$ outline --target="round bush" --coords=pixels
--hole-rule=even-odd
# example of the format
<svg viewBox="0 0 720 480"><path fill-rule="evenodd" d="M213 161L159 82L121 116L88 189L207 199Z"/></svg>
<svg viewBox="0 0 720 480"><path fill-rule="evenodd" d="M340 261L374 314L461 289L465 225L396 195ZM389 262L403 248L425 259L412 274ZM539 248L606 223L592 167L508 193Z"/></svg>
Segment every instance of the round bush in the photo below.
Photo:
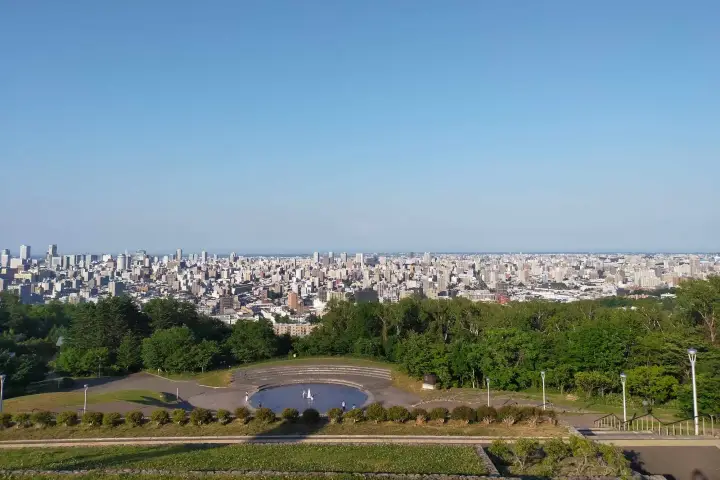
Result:
<svg viewBox="0 0 720 480"><path fill-rule="evenodd" d="M209 410L202 408L196 408L191 411L189 416L189 420L191 424L196 426L203 425L211 423L213 419L212 414Z"/></svg>
<svg viewBox="0 0 720 480"><path fill-rule="evenodd" d="M421 408L414 408L410 413L410 417L411 419L415 419L417 423L423 423L427 421L428 417L428 413L425 409Z"/></svg>
<svg viewBox="0 0 720 480"><path fill-rule="evenodd" d="M451 415L451 419L454 420L461 421L467 424L473 422L476 418L476 413L474 409L468 406L456 406L452 411Z"/></svg>
<svg viewBox="0 0 720 480"><path fill-rule="evenodd" d="M170 422L170 415L167 410L163 409L157 409L152 412L150 417L151 421L156 423L159 426L164 425Z"/></svg>
<svg viewBox="0 0 720 480"><path fill-rule="evenodd" d="M360 408L356 408L350 410L343 415L343 421L354 423L360 422L365 420L365 412Z"/></svg>
<svg viewBox="0 0 720 480"><path fill-rule="evenodd" d="M437 407L432 409L431 409L428 415L430 419L438 423L444 423L448 415L448 410L443 407Z"/></svg>
<svg viewBox="0 0 720 480"><path fill-rule="evenodd" d="M59 425L69 426L73 426L77 424L79 420L77 413L73 411L65 411L59 413L56 418L56 423Z"/></svg>
<svg viewBox="0 0 720 480"><path fill-rule="evenodd" d="M0 413L0 427L3 428L9 428L12 424L12 415L8 413Z"/></svg>
<svg viewBox="0 0 720 480"><path fill-rule="evenodd" d="M377 423L380 422L385 421L387 416L387 412L385 408L380 403L376 402L368 406L366 410L366 415L367 419L373 421Z"/></svg>
<svg viewBox="0 0 720 480"><path fill-rule="evenodd" d="M497 420L498 416L496 409L492 406L488 407L487 405L482 405L476 409L476 418L477 420L487 424L493 423Z"/></svg>
<svg viewBox="0 0 720 480"><path fill-rule="evenodd" d="M174 409L171 414L172 422L178 424L178 425L182 425L186 423L187 419L187 415L185 410L183 409Z"/></svg>
<svg viewBox="0 0 720 480"><path fill-rule="evenodd" d="M26 413L18 413L13 415L13 420L17 428L22 428L29 427L31 423L30 414Z"/></svg>
<svg viewBox="0 0 720 480"><path fill-rule="evenodd" d="M284 420L288 422L295 422L297 421L299 417L299 413L297 409L291 408L287 408L282 411L281 415Z"/></svg>
<svg viewBox="0 0 720 480"><path fill-rule="evenodd" d="M235 417L239 422L244 423L245 423L250 419L251 415L251 411L246 407L239 407L235 409Z"/></svg>
<svg viewBox="0 0 720 480"><path fill-rule="evenodd" d="M343 414L343 410L340 408L335 407L327 411L327 415L330 420L331 423L340 423L342 420Z"/></svg>
<svg viewBox="0 0 720 480"><path fill-rule="evenodd" d="M87 411L89 412L84 413L82 417L82 423L87 426L94 427L102 425L103 419L104 416L102 412L93 412Z"/></svg>
<svg viewBox="0 0 720 480"><path fill-rule="evenodd" d="M120 424L122 420L120 413L116 412L105 413L103 419L103 425L110 427L114 427Z"/></svg>
<svg viewBox="0 0 720 480"><path fill-rule="evenodd" d="M141 426L143 424L144 416L141 411L133 411L126 414L125 419L126 417L126 424L127 424L133 427Z"/></svg>
<svg viewBox="0 0 720 480"><path fill-rule="evenodd" d="M52 413L48 411L39 411L31 414L31 419L32 423L39 427L48 427L54 425L54 417Z"/></svg>
<svg viewBox="0 0 720 480"><path fill-rule="evenodd" d="M216 414L218 422L223 425L230 423L233 420L229 411L225 409L219 409Z"/></svg>
<svg viewBox="0 0 720 480"><path fill-rule="evenodd" d="M398 423L403 423L410 419L410 415L409 411L405 407L401 406L391 406L387 411L387 416L388 420Z"/></svg>
<svg viewBox="0 0 720 480"><path fill-rule="evenodd" d="M302 414L302 421L308 424L313 424L318 423L320 419L320 415L317 410L312 408L307 408L309 409L304 410Z"/></svg>
<svg viewBox="0 0 720 480"><path fill-rule="evenodd" d="M276 419L276 415L271 409L263 407L264 408L258 408L255 412L255 418L259 421L265 423L273 423Z"/></svg>

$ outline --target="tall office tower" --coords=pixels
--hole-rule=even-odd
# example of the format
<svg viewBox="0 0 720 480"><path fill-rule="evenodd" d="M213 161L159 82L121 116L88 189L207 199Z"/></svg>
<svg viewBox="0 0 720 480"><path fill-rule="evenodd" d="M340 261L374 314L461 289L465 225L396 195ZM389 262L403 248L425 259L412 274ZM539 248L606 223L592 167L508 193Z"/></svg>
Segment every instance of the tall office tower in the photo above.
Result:
<svg viewBox="0 0 720 480"><path fill-rule="evenodd" d="M342 263L346 263L347 261L347 253L344 252L340 254L340 259Z"/></svg>
<svg viewBox="0 0 720 480"><path fill-rule="evenodd" d="M123 282L113 281L108 283L108 288L109 292L112 297L121 296L123 295L124 291L124 286Z"/></svg>
<svg viewBox="0 0 720 480"><path fill-rule="evenodd" d="M201 259L202 263L207 263L207 253L206 251L202 251L201 254Z"/></svg>
<svg viewBox="0 0 720 480"><path fill-rule="evenodd" d="M317 264L318 262L319 264L319 252L314 252L313 255L313 263Z"/></svg>
<svg viewBox="0 0 720 480"><path fill-rule="evenodd" d="M123 254L119 254L117 257L116 266L116 270L121 272L125 270L127 266L127 257Z"/></svg>
<svg viewBox="0 0 720 480"><path fill-rule="evenodd" d="M0 268L6 268L9 266L11 257L9 249L3 249L0 253Z"/></svg>
<svg viewBox="0 0 720 480"><path fill-rule="evenodd" d="M334 259L334 254L331 250L329 253L328 251L328 258L330 263L332 263Z"/></svg>
<svg viewBox="0 0 720 480"><path fill-rule="evenodd" d="M182 259L182 249L180 248L179 247L176 251L176 259L177 261L181 261Z"/></svg>
<svg viewBox="0 0 720 480"><path fill-rule="evenodd" d="M425 252L423 258L423 263L428 264L430 264L431 260L431 257L429 252Z"/></svg>
<svg viewBox="0 0 720 480"><path fill-rule="evenodd" d="M50 246L49 244L47 255L49 257L53 257L57 256L58 249L56 244L51 244Z"/></svg>
<svg viewBox="0 0 720 480"><path fill-rule="evenodd" d="M356 263L358 263L362 265L364 262L364 257L363 253L356 253L356 260L355 258Z"/></svg>
<svg viewBox="0 0 720 480"><path fill-rule="evenodd" d="M21 245L20 248L20 257L21 261L25 262L30 260L31 254L31 247L28 245Z"/></svg>

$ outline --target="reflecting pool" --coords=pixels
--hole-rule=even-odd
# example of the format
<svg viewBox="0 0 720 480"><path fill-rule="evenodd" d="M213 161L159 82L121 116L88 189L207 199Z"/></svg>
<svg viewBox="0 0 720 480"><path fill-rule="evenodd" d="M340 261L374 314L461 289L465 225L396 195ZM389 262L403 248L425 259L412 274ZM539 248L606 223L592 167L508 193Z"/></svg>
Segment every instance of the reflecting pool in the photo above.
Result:
<svg viewBox="0 0 720 480"><path fill-rule="evenodd" d="M292 384L272 387L259 391L251 396L249 400L251 406L255 408L264 407L271 409L278 414L285 408L295 408L301 413L308 408L313 408L322 414L335 407L342 408L342 403L345 402L346 410L350 410L353 406L360 407L367 401L367 394L357 388L345 385L325 383L307 383L305 384Z"/></svg>

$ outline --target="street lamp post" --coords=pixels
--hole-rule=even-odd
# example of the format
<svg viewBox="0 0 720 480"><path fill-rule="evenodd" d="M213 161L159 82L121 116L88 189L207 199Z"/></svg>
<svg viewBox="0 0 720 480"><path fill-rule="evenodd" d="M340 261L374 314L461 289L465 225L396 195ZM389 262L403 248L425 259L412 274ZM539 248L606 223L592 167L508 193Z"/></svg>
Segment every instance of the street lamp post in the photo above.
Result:
<svg viewBox="0 0 720 480"><path fill-rule="evenodd" d="M696 357L697 353L696 349L692 348L688 350L688 354L691 365L692 380L693 398L694 420L695 436L699 435L699 425L697 401L697 397L696 378L695 369Z"/></svg>
<svg viewBox="0 0 720 480"><path fill-rule="evenodd" d="M627 378L625 373L621 373L620 376L622 386L623 394L623 422L627 422L626 400L626 378Z"/></svg>
<svg viewBox="0 0 720 480"><path fill-rule="evenodd" d="M87 394L88 386L86 383L84 386L84 402L83 413L86 413L87 409Z"/></svg>
<svg viewBox="0 0 720 480"><path fill-rule="evenodd" d="M4 382L6 378L6 374L2 374L1 376L0 374L0 413L4 412L3 411L3 398Z"/></svg>
<svg viewBox="0 0 720 480"><path fill-rule="evenodd" d="M542 371L540 372L542 381L543 399L543 410L546 410L546 400L545 383L546 371Z"/></svg>
<svg viewBox="0 0 720 480"><path fill-rule="evenodd" d="M490 378L488 377L486 377L487 391L487 406L489 407L491 406L490 399Z"/></svg>

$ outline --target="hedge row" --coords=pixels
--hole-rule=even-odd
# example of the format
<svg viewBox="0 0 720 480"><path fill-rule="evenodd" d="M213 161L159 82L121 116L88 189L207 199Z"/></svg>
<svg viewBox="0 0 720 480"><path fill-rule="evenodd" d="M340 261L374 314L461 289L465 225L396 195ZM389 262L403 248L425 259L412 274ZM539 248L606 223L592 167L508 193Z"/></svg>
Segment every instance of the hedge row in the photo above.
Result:
<svg viewBox="0 0 720 480"><path fill-rule="evenodd" d="M172 423L179 424L203 425L215 422L226 424L236 420L244 424L252 418L262 422L270 423L277 419L276 414L268 408L259 408L252 414L248 408L240 407L235 410L234 415L227 410L221 409L215 413L203 408L196 408L189 413L182 409L169 410L161 409L153 411L147 419L141 411L128 412L124 417L117 413L86 412L81 416L72 411L61 412L56 415L47 411L40 411L32 413L0 414L0 428L7 428L14 426L21 428L33 426L48 427L55 425L73 426L79 424L94 427L102 425L112 427L124 424L131 426L140 426L148 422L160 425ZM501 422L509 426L522 421L535 425L544 421L556 424L556 412L530 407L518 407L510 406L497 409L485 406L474 409L468 406L459 406L450 411L442 407L433 408L429 412L421 408L407 409L401 406L393 406L386 409L381 403L373 403L365 409L356 408L346 412L338 408L331 409L326 413L332 423L370 421L378 422L387 421L403 423L413 419L417 424L432 421L436 423L445 423L448 419L467 423L481 422L486 424ZM302 421L306 423L317 423L321 414L313 408L307 409L301 413L293 408L287 408L279 416L287 422Z"/></svg>

